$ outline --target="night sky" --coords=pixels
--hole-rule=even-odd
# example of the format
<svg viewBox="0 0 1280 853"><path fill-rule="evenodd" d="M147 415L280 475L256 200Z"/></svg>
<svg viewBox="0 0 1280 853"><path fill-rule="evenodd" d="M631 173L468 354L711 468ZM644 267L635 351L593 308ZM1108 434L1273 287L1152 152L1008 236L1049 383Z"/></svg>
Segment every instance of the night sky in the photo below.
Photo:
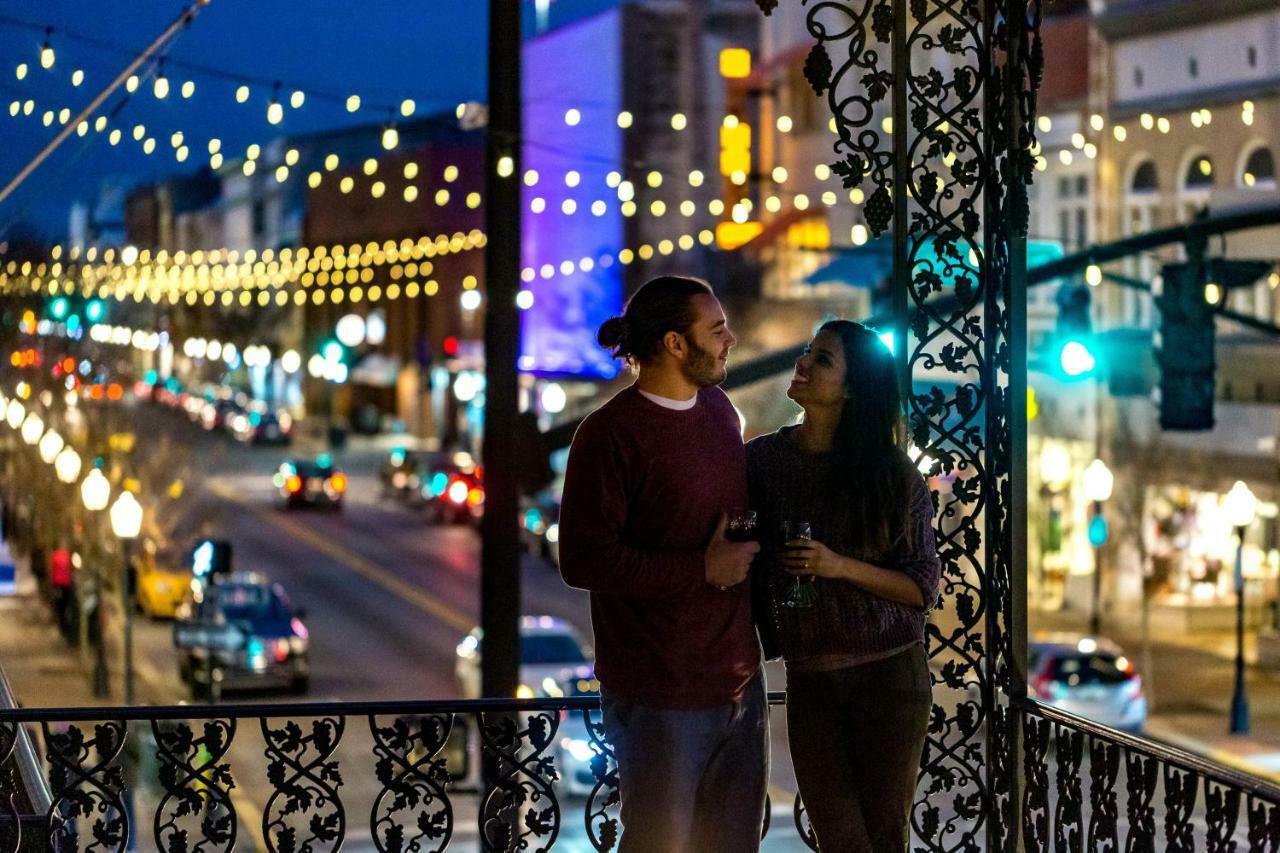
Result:
<svg viewBox="0 0 1280 853"><path fill-rule="evenodd" d="M384 120L387 107L413 97L419 116L485 97L486 2L475 0L213 0L170 48L164 70L173 90L163 102L155 98L149 78L127 99L123 87L104 106L102 112L124 103L109 125L125 131L119 146L110 148L105 133L74 136L0 207L0 238L17 223L26 222L53 239L64 238L71 201L95 198L99 182L106 178L127 185L199 169L208 163L207 140L220 137L227 157L241 156L250 143L264 144L280 135ZM0 14L0 178L5 184L59 129L43 126L42 112L69 106L73 115L180 12L183 0L45 0L6 4ZM55 66L48 71L39 66L44 30L19 26L11 18L54 27ZM286 118L277 127L266 123L267 106L275 80L280 80ZM155 153L147 156L130 131L139 122L156 141ZM186 163L178 163L169 137L180 129L191 152ZM35 100L33 115L10 117L11 101ZM349 115L343 103L352 92L360 94L366 107ZM295 111L287 105L294 87L306 91L305 105ZM241 82L250 85L250 101L237 104L234 94ZM189 78L197 86L191 100L181 99L180 85ZM25 80L17 80L14 69L22 61L30 66ZM84 70L85 80L78 88L71 86L72 71ZM72 35L85 35L99 43L88 43Z"/></svg>

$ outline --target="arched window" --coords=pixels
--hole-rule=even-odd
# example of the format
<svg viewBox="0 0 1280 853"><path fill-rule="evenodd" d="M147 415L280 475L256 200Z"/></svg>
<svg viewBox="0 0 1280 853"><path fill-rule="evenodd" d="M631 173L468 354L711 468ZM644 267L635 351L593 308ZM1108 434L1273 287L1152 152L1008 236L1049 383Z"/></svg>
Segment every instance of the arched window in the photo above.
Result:
<svg viewBox="0 0 1280 853"><path fill-rule="evenodd" d="M1192 158L1188 164L1185 172L1183 185L1185 189L1208 189L1214 185L1214 168L1212 160L1209 156L1201 154Z"/></svg>
<svg viewBox="0 0 1280 853"><path fill-rule="evenodd" d="M1251 152L1245 161L1240 180L1242 185L1249 188L1272 189L1276 187L1275 161L1271 150L1265 146L1259 146Z"/></svg>
<svg viewBox="0 0 1280 853"><path fill-rule="evenodd" d="M1156 192L1158 188L1158 179L1154 161L1146 160L1137 167L1133 174L1130 185L1130 192L1135 193Z"/></svg>

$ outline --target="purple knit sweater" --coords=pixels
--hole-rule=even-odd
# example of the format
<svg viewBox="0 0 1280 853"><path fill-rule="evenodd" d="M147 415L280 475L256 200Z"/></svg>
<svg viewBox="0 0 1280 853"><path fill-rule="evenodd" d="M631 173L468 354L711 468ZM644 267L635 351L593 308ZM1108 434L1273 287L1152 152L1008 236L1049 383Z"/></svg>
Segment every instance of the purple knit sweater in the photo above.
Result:
<svg viewBox="0 0 1280 853"><path fill-rule="evenodd" d="M752 569L756 616L767 657L783 656L789 663L822 657L840 656L852 659L871 659L923 640L927 613L937 600L941 570L933 526L933 499L924 481L904 454L902 460L904 477L909 478L909 503L905 535L885 553L871 553L851 540L846 524L834 510L825 480L830 454L808 453L798 448L790 436L794 426L749 441L747 451L751 506L759 515L762 550ZM846 580L816 578L820 598L812 607L797 609L780 606L793 578L781 567L782 525L786 520L810 522L813 538L840 554L907 574L920 588L926 608L916 608L884 599Z"/></svg>

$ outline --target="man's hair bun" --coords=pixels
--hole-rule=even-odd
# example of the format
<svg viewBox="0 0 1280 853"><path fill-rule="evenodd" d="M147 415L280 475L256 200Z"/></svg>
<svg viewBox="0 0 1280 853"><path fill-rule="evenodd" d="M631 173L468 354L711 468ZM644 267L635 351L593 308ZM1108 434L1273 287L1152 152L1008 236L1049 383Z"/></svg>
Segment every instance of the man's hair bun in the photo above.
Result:
<svg viewBox="0 0 1280 853"><path fill-rule="evenodd" d="M615 357L623 353L618 352L625 349L628 329L626 319L620 315L610 318L603 323L598 330L597 339L600 346L614 352Z"/></svg>

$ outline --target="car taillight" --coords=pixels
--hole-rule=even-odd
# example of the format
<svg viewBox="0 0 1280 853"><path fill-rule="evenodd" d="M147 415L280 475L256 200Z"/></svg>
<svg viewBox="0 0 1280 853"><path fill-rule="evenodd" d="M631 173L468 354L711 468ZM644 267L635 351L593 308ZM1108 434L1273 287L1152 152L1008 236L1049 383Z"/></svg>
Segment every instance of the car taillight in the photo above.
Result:
<svg viewBox="0 0 1280 853"><path fill-rule="evenodd" d="M277 662L283 662L287 660L290 652L290 644L288 638L283 638L275 641L274 646L274 657Z"/></svg>
<svg viewBox="0 0 1280 853"><path fill-rule="evenodd" d="M335 493L344 493L347 486L347 479L344 473L336 473L329 478L329 484Z"/></svg>
<svg viewBox="0 0 1280 853"><path fill-rule="evenodd" d="M303 481L300 476L294 474L287 477L285 485L287 490L291 493L296 493L302 490Z"/></svg>
<svg viewBox="0 0 1280 853"><path fill-rule="evenodd" d="M467 502L469 506L474 507L481 506L484 502L485 496L483 490L477 487L472 487L467 494Z"/></svg>
<svg viewBox="0 0 1280 853"><path fill-rule="evenodd" d="M446 495L451 502L457 505L461 505L466 502L470 491L466 482L460 479L454 479L449 485L446 491Z"/></svg>

